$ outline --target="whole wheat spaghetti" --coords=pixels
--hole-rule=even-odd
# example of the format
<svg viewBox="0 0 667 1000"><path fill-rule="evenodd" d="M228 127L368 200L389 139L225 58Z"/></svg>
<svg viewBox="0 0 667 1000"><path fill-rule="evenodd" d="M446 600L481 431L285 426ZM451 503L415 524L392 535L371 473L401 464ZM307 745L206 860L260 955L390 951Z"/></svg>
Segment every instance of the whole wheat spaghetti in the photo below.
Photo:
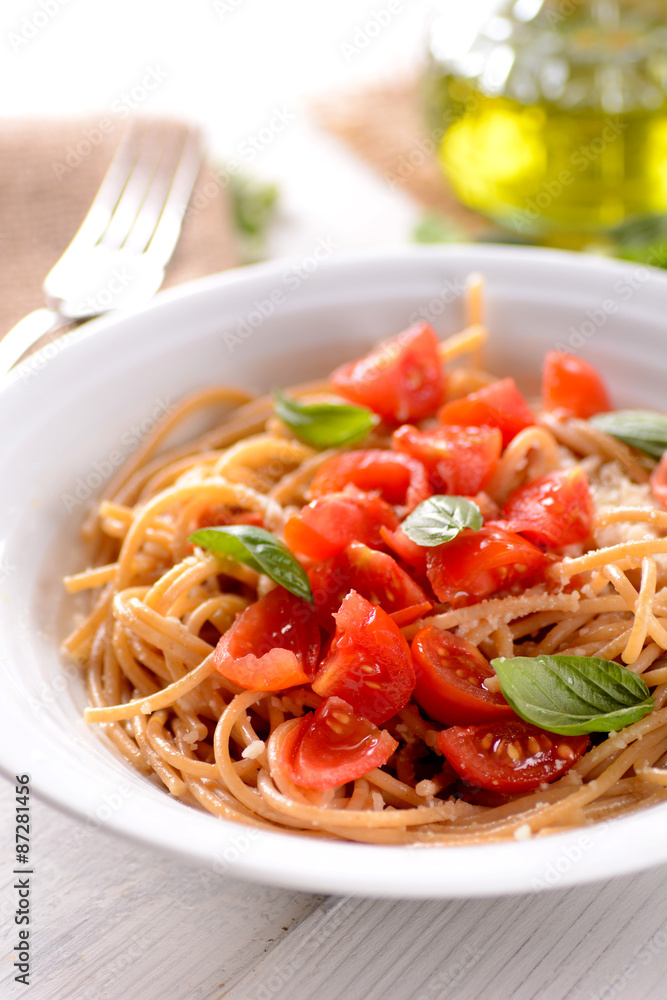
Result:
<svg viewBox="0 0 667 1000"><path fill-rule="evenodd" d="M483 659L561 655L610 659L643 677L654 695L653 711L616 733L596 733L587 749L563 775L522 793L479 794L440 752L442 726L413 695L377 727L387 733L387 760L331 787L308 787L291 768L296 737L324 699L306 680L275 691L248 690L220 672L216 646L247 610L272 591L276 583L253 565L212 554L188 540L202 526L238 524L261 526L282 540L286 525L312 498L312 490L339 456L359 452L396 454L398 422L425 433L437 424L432 416L391 423L385 414L363 441L347 447L320 448L302 442L276 417L271 397L254 399L235 388L216 387L187 397L112 483L87 520L83 531L94 552L90 568L64 580L70 593L90 592L89 610L65 642L64 650L84 668L90 705L85 714L133 767L158 779L173 797L225 819L301 835L386 844L474 844L553 831L610 818L665 800L667 792L667 514L650 491L651 462L576 415L535 407L535 419L502 445L483 491L475 491L487 525L503 524L501 513L525 485L567 469L584 469L596 510L585 539L549 551L538 574L515 566L488 591L441 599L442 580L428 561L428 578L407 561L407 553L377 541L375 546L419 581L427 598L416 621L405 609L393 617L408 644L429 625L475 647ZM467 329L439 345L438 358L446 370L448 404L496 383L478 364L485 337L478 280L474 281ZM191 413L222 405L229 409L224 420L185 447L167 448L169 435ZM287 395L302 402L332 402L332 387L325 382L290 388ZM415 502L384 496L399 524ZM569 739L549 732L551 749L567 761ZM351 483L348 495L377 496L378 491ZM314 580L315 564L302 560Z"/></svg>

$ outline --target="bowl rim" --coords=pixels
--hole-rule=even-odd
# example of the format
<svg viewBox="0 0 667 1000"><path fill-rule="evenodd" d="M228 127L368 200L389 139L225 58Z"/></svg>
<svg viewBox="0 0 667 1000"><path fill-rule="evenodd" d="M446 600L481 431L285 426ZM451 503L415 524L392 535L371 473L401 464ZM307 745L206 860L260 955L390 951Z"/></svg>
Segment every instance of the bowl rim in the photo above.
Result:
<svg viewBox="0 0 667 1000"><path fill-rule="evenodd" d="M652 807L650 814L641 810L607 823L525 841L445 848L397 847L320 840L270 831L259 831L202 813L197 823L198 842L180 840L184 824L146 823L146 803L156 801L153 795L146 799L134 796L102 823L101 827L143 846L161 850L190 863L209 866L248 880L311 891L403 898L445 898L499 895L574 885L628 873L667 862L667 846L660 825L667 817L667 804ZM648 266L541 248L460 244L443 246L381 248L339 252L321 266L318 276L325 284L338 281L347 273L405 262L471 257L471 271L508 262L511 269L531 265L553 268L562 274L626 276L642 268L649 272L644 285L650 315L657 321L667 288L667 274ZM96 319L69 334L66 347L56 358L47 344L35 357L57 362L53 369L74 366L79 351L101 353L118 329L147 317L156 317L180 303L186 306L233 286L259 287L279 277L295 258L284 258L201 278L162 292L141 309ZM84 799L41 783L33 789L41 799L79 820L89 820ZM0 735L0 772L13 782L11 741L8 734ZM0 413L8 393L20 392L21 365L0 382ZM620 846L639 842L643 851L622 851ZM170 815L156 806L157 817ZM174 801L154 789L166 801Z"/></svg>

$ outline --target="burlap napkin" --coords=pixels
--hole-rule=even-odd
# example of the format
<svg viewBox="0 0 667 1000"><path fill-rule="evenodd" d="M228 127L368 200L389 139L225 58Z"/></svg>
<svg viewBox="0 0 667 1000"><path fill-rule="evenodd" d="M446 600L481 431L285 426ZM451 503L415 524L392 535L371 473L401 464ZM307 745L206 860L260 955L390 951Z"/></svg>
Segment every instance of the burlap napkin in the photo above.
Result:
<svg viewBox="0 0 667 1000"><path fill-rule="evenodd" d="M471 237L487 232L491 226L488 220L463 206L446 183L437 159L437 153L442 131L427 127L417 79L408 78L347 94L340 94L320 100L311 106L314 119L320 126L340 139L355 153L379 173L391 189L402 191L428 208L433 209L452 220Z"/></svg>
<svg viewBox="0 0 667 1000"><path fill-rule="evenodd" d="M109 118L84 121L4 121L0 123L0 336L6 332L29 312L44 305L42 281L64 251L87 213L127 125L127 120ZM186 216L178 245L167 271L163 288L231 267L238 262L227 197L209 164L203 163L191 201L197 208Z"/></svg>

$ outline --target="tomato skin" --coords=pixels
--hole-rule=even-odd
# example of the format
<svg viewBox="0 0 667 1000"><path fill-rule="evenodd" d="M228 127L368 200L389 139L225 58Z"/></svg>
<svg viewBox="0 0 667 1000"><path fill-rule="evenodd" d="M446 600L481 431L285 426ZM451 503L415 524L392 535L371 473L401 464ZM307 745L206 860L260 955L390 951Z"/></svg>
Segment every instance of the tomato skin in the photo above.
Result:
<svg viewBox="0 0 667 1000"><path fill-rule="evenodd" d="M291 550L307 558L322 560L336 556L349 542L358 541L372 548L381 548L384 543L380 531L381 525L393 530L398 526L398 518L390 506L378 496L346 493L335 493L320 498L310 503L287 521L284 531L285 542Z"/></svg>
<svg viewBox="0 0 667 1000"><path fill-rule="evenodd" d="M459 399L446 404L438 411L438 418L442 424L468 427L475 426L499 427L502 435L504 449L520 431L535 424L534 416L523 397L516 387L514 380L510 378L505 378Z"/></svg>
<svg viewBox="0 0 667 1000"><path fill-rule="evenodd" d="M536 544L551 547L559 547L584 541L590 536L595 509L585 472L580 466L548 474L518 489L511 494L502 509L502 517L510 530L521 534Z"/></svg>
<svg viewBox="0 0 667 1000"><path fill-rule="evenodd" d="M376 449L370 450L346 452L333 456L321 465L310 484L310 496L314 499L339 491L350 484L363 491L379 491L388 504L406 505L411 509L431 495L427 474L423 465L411 457L390 451Z"/></svg>
<svg viewBox="0 0 667 1000"><path fill-rule="evenodd" d="M495 675L489 663L474 645L450 632L426 625L414 638L411 647L417 683L412 696L431 718L446 724L463 726L483 723L516 715L499 692L492 692L483 687L483 682Z"/></svg>
<svg viewBox="0 0 667 1000"><path fill-rule="evenodd" d="M322 627L331 631L335 625L333 616L350 590L354 590L372 603L377 604L388 613L403 612L403 618L407 609L414 608L413 615L400 624L408 624L424 613L422 608L429 610L434 606L422 589L396 562L390 555L374 550L361 543L353 542L335 557L313 567L309 573L318 622Z"/></svg>
<svg viewBox="0 0 667 1000"><path fill-rule="evenodd" d="M525 583L535 577L545 566L548 560L540 549L528 540L499 526L487 524L478 531L464 529L454 540L427 550L427 576L437 598L442 602L468 597L482 599L502 588L506 588L521 580Z"/></svg>
<svg viewBox="0 0 667 1000"><path fill-rule="evenodd" d="M393 434L392 446L396 451L407 454L422 462L427 470L431 487L436 493L467 496L479 493L488 482L496 469L502 450L502 434L497 427L467 427L445 426L431 430L421 431L406 423Z"/></svg>
<svg viewBox="0 0 667 1000"><path fill-rule="evenodd" d="M380 533L387 547L402 560L414 569L421 578L426 576L426 549L411 540L399 526L394 532L382 527L380 529Z"/></svg>
<svg viewBox="0 0 667 1000"><path fill-rule="evenodd" d="M612 409L606 386L595 368L580 358L565 352L551 351L545 356L542 375L542 403L546 411L562 410L570 415L583 419L587 419L595 414L608 411Z"/></svg>
<svg viewBox="0 0 667 1000"><path fill-rule="evenodd" d="M441 731L437 738L437 746L457 772L464 780L483 789L508 794L531 791L562 776L575 764L590 744L589 736L558 736L516 718L477 726L453 727ZM514 759L506 752L509 746L518 757Z"/></svg>
<svg viewBox="0 0 667 1000"><path fill-rule="evenodd" d="M415 675L408 645L398 627L384 611L352 590L343 601L339 610L335 615L336 629L329 651L321 663L312 685L314 691L322 697L338 696L349 702L355 712L378 725L387 721L408 702L415 685Z"/></svg>
<svg viewBox="0 0 667 1000"><path fill-rule="evenodd" d="M434 413L442 401L445 384L442 364L439 358L437 336L429 324L421 321L392 339L384 342L362 359L342 366L331 375L330 382L335 391L355 403L368 407L388 421L401 423L410 420L419 420Z"/></svg>
<svg viewBox="0 0 667 1000"><path fill-rule="evenodd" d="M664 508L667 509L667 452L665 452L657 466L653 472L650 479L651 490L653 495Z"/></svg>
<svg viewBox="0 0 667 1000"><path fill-rule="evenodd" d="M278 690L309 682L315 674L320 648L320 633L312 606L304 600L291 594L282 587L277 587L262 598L252 604L239 615L229 630L220 637L213 656L214 666L223 676L242 687L254 690Z"/></svg>
<svg viewBox="0 0 667 1000"><path fill-rule="evenodd" d="M331 788L347 783L386 763L399 745L387 731L381 731L369 721L355 714L351 706L341 698L329 697L321 703L315 712L300 719L284 738L277 762L296 786L312 788Z"/></svg>

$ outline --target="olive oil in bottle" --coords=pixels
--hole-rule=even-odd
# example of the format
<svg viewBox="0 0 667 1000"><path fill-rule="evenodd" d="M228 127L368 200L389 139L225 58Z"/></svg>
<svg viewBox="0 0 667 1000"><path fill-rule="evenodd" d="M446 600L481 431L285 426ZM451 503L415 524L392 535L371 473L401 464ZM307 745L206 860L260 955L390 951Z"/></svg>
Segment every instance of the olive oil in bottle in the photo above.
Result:
<svg viewBox="0 0 667 1000"><path fill-rule="evenodd" d="M452 32L453 6L447 3L434 24L431 39L431 65L426 79L429 116L443 170L458 197L465 204L518 234L546 237L556 234L591 237L613 228L630 216L667 213L667 0L514 0L499 4L474 33Z"/></svg>

